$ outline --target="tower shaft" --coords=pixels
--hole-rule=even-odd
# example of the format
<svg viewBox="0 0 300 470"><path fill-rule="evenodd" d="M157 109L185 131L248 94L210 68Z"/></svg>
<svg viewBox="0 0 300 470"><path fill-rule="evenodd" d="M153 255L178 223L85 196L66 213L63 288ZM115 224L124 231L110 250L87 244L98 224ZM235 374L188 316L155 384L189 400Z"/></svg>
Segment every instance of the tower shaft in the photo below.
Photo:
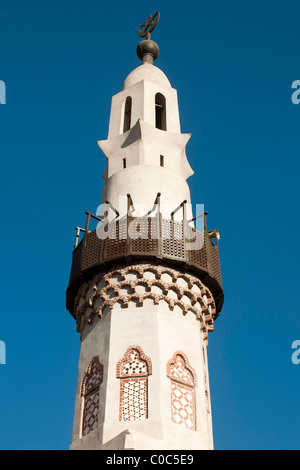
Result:
<svg viewBox="0 0 300 470"><path fill-rule="evenodd" d="M123 85L122 91L112 98L108 139L97 142L107 159L101 207L96 216L88 212L85 229L78 228L67 295L67 308L75 318L81 342L72 442L70 449L213 449L213 442L207 356L208 333L213 330L215 320L222 309L223 295L216 231L207 231L206 213L193 216L189 187L186 180L193 172L187 160L185 149L191 134L181 134L177 95L164 73L147 57L157 58L158 48L146 40L137 52L144 63L130 73ZM97 220L97 229L90 230L91 217ZM202 229L194 228L195 220L202 220ZM78 244L80 232L85 235ZM149 16L147 24L152 24Z"/></svg>

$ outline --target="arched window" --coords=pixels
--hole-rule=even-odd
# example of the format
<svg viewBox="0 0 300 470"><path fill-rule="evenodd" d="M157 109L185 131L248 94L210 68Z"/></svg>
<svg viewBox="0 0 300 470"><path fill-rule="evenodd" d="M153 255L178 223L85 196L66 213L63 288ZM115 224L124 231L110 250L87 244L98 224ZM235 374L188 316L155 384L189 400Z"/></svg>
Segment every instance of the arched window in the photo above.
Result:
<svg viewBox="0 0 300 470"><path fill-rule="evenodd" d="M155 96L155 127L161 130L167 131L166 130L166 102L165 98L161 93L157 93Z"/></svg>
<svg viewBox="0 0 300 470"><path fill-rule="evenodd" d="M97 427L98 423L99 407L99 394L100 386L103 380L103 365L99 362L99 357L95 356L90 362L83 380L81 387L81 395L83 398L83 409L82 418L81 435L84 436Z"/></svg>
<svg viewBox="0 0 300 470"><path fill-rule="evenodd" d="M125 104L124 113L124 117L123 132L124 132L128 131L131 127L131 117L132 103L132 99L129 95L126 99Z"/></svg>
<svg viewBox="0 0 300 470"><path fill-rule="evenodd" d="M148 418L148 377L152 372L151 360L147 357L139 346L130 346L127 350L124 356L117 364L117 378L121 379L120 382L120 396L119 419L121 421L130 421Z"/></svg>
<svg viewBox="0 0 300 470"><path fill-rule="evenodd" d="M171 380L171 418L175 423L183 425L192 430L196 430L196 416L195 389L197 385L197 379L195 371L190 367L189 362L185 354L181 352L176 352L167 364L167 375Z"/></svg>

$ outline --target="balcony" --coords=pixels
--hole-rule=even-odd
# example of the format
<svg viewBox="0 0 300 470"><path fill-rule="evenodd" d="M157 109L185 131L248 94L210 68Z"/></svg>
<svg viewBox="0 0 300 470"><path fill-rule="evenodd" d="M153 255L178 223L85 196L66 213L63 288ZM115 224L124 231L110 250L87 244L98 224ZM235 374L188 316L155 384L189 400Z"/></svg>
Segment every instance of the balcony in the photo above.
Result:
<svg viewBox="0 0 300 470"><path fill-rule="evenodd" d="M118 219L118 212L114 221L104 225L102 218L87 212L87 222L84 230L77 227L77 232L68 289L66 299L67 308L73 316L74 301L80 284L88 280L97 272L105 271L114 265L126 265L138 263L155 263L169 266L184 272L196 275L211 291L215 299L217 315L221 312L224 298L221 276L217 231L208 231L206 227L206 213L202 214L203 220L203 231L196 230L191 224L196 218L189 221L178 222L171 219L164 219L158 211L155 217L133 217L129 215ZM91 217L98 221L98 227L90 232L89 227ZM80 231L84 233L83 239L79 242Z"/></svg>

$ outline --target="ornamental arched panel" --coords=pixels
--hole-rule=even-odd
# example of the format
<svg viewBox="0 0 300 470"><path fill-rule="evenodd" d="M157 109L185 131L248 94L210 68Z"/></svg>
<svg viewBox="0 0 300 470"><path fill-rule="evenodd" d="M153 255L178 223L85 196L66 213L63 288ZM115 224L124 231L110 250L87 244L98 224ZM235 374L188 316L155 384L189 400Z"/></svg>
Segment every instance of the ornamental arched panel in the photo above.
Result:
<svg viewBox="0 0 300 470"><path fill-rule="evenodd" d="M82 382L81 389L81 395L83 399L82 421L81 430L81 436L84 436L97 427L98 423L99 411L99 396L100 386L103 381L103 366L100 362L98 356L93 357L88 366L87 371Z"/></svg>
<svg viewBox="0 0 300 470"><path fill-rule="evenodd" d="M190 365L186 355L182 352L179 351L174 353L173 357L167 362L167 375L171 381L171 419L177 424L183 425L192 430L196 430L196 411L195 388L197 385L197 377L195 372Z"/></svg>
<svg viewBox="0 0 300 470"><path fill-rule="evenodd" d="M119 418L120 421L130 421L148 418L148 377L152 372L152 366L150 358L145 355L142 349L138 346L130 346L127 350L121 360L118 362L116 374L120 381L120 395Z"/></svg>

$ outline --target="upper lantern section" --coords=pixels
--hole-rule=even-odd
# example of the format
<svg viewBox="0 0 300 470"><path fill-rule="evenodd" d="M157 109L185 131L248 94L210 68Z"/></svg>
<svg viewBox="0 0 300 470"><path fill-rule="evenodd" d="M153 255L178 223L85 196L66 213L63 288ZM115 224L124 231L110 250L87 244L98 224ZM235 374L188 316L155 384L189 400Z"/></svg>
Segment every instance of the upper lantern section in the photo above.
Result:
<svg viewBox="0 0 300 470"><path fill-rule="evenodd" d="M149 63L145 63L132 71L125 80L123 86L122 91L112 97L110 118L108 138L124 134L134 127L138 120L143 121L158 129L173 133L180 133L180 119L179 115L177 91L173 89L166 75L157 67Z"/></svg>
<svg viewBox="0 0 300 470"><path fill-rule="evenodd" d="M112 97L108 136L106 140L97 141L107 160L107 165L103 176L105 183L102 193L102 201L109 200L122 216L124 215L119 201L121 196L131 194L138 215L143 215L145 207L147 212L152 209L154 200L159 192L162 196L162 204L171 206L162 214L168 218L172 210L184 201L190 202L190 194L188 185L186 181L193 173L186 156L186 146L191 134L181 134L177 92L173 87L162 70L152 64L158 54L158 46L149 37L158 17L149 17L147 21L143 26L150 29L138 35L148 37L139 43L137 53L143 64L133 70L125 80L121 91ZM137 210L138 204L143 208Z"/></svg>
<svg viewBox="0 0 300 470"><path fill-rule="evenodd" d="M121 92L113 96L112 101L109 128L108 138L110 138L122 135L134 127L138 121L142 121L152 126L157 129L173 133L180 133L180 122L178 106L177 91L173 89L165 73L157 67L153 65L153 61L158 57L159 51L158 45L150 38L150 34L156 26L159 19L159 11L152 16L150 15L145 23L140 26L138 33L140 37L145 38L137 45L137 55L142 60L143 64L136 68L128 75L123 84Z"/></svg>

